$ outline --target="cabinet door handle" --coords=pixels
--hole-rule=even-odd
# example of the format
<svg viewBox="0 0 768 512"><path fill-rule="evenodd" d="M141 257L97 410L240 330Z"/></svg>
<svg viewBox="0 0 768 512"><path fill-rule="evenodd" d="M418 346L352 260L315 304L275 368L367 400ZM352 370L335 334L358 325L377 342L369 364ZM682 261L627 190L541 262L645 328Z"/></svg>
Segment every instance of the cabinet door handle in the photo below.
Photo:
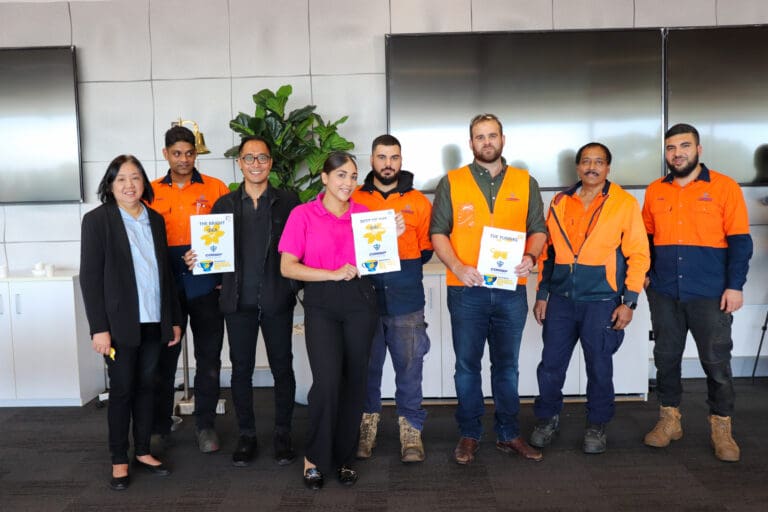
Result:
<svg viewBox="0 0 768 512"><path fill-rule="evenodd" d="M21 298L20 300L21 295L17 293L18 294L15 294L16 314L19 315L21 314Z"/></svg>
<svg viewBox="0 0 768 512"><path fill-rule="evenodd" d="M431 310L432 310L433 304L432 296L433 292L433 289L432 288L428 288L428 309Z"/></svg>
<svg viewBox="0 0 768 512"><path fill-rule="evenodd" d="M4 315L4 308L3 303L4 305L3 296L4 295L0 295L0 315Z"/></svg>

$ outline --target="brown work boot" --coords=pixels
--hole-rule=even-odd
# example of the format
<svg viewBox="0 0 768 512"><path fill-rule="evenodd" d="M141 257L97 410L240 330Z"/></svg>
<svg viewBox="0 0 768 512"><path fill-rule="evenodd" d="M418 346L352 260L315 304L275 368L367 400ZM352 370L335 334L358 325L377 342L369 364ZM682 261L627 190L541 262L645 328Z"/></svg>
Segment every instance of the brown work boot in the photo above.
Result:
<svg viewBox="0 0 768 512"><path fill-rule="evenodd" d="M474 457L479 448L479 441L475 439L467 437L461 437L458 442L454 452L454 459L457 464L464 465L469 465L474 461Z"/></svg>
<svg viewBox="0 0 768 512"><path fill-rule="evenodd" d="M659 420L653 429L644 436L644 444L653 447L665 447L669 445L672 440L680 440L683 436L683 432L681 424L681 415L678 407L669 407L661 406Z"/></svg>
<svg viewBox="0 0 768 512"><path fill-rule="evenodd" d="M360 426L360 432L358 448L355 456L359 459L367 459L371 457L372 451L376 444L376 438L380 414L378 413L363 413L363 414Z"/></svg>
<svg viewBox="0 0 768 512"><path fill-rule="evenodd" d="M412 426L405 417L400 416L398 420L400 431L401 455L401 462L408 463L417 462L421 462L425 460L425 453L421 437L421 431Z"/></svg>
<svg viewBox="0 0 768 512"><path fill-rule="evenodd" d="M740 450L732 436L731 421L731 417L726 416L710 415L709 419L711 431L711 443L714 448L716 457L721 461L730 462L738 462L740 458Z"/></svg>

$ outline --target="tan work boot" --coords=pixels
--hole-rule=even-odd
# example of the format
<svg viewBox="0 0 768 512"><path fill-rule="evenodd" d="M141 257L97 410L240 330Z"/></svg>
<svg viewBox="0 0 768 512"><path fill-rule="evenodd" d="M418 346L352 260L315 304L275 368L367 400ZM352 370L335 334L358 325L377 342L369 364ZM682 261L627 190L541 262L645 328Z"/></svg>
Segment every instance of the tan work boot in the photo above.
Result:
<svg viewBox="0 0 768 512"><path fill-rule="evenodd" d="M378 413L363 413L360 428L359 442L356 457L359 459L367 459L371 457L372 451L376 444L376 438L380 414Z"/></svg>
<svg viewBox="0 0 768 512"><path fill-rule="evenodd" d="M709 419L711 431L711 441L714 448L716 457L721 461L730 462L738 462L740 458L740 450L732 436L731 421L731 417L714 415L710 415Z"/></svg>
<svg viewBox="0 0 768 512"><path fill-rule="evenodd" d="M400 429L401 457L401 461L405 463L417 462L421 462L425 460L425 453L421 437L421 431L412 426L405 417L400 416L398 421Z"/></svg>
<svg viewBox="0 0 768 512"><path fill-rule="evenodd" d="M683 436L683 432L681 424L681 415L678 407L670 407L660 406L660 416L658 421L654 428L644 436L644 444L654 447L665 447L669 445L672 440L680 440Z"/></svg>

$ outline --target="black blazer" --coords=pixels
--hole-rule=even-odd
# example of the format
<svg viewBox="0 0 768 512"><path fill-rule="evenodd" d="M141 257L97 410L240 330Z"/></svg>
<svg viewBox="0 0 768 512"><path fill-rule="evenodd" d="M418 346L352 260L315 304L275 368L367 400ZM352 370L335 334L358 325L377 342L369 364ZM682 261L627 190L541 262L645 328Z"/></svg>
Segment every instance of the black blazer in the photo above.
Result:
<svg viewBox="0 0 768 512"><path fill-rule="evenodd" d="M109 331L115 343L126 346L138 346L140 342L139 302L134 269L128 237L117 204L105 203L85 215L82 222L81 233L80 283L91 334ZM168 259L165 225L162 216L150 208L147 208L152 232L160 279L161 297L161 339L164 344L173 339L173 325L181 325L181 312Z"/></svg>

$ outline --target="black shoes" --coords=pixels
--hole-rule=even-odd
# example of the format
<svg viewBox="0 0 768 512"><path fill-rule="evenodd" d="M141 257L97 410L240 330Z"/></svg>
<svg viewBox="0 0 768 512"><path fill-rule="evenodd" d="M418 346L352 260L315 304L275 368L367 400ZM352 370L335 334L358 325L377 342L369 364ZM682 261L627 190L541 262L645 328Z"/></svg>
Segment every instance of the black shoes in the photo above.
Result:
<svg viewBox="0 0 768 512"><path fill-rule="evenodd" d="M159 476L166 476L171 474L170 470L165 466L163 464L153 465L142 462L135 458L135 464L139 467L145 470L151 474Z"/></svg>
<svg viewBox="0 0 768 512"><path fill-rule="evenodd" d="M346 465L342 465L338 470L338 481L342 484L346 486L352 486L357 482L358 478L358 473L350 467Z"/></svg>
<svg viewBox="0 0 768 512"><path fill-rule="evenodd" d="M274 453L274 459L277 464L282 466L290 464L295 461L296 455L292 447L292 444L290 432L275 431L273 439Z"/></svg>
<svg viewBox="0 0 768 512"><path fill-rule="evenodd" d="M587 454L600 454L605 452L607 448L607 436L605 432L605 424L589 424L585 432L583 443L583 452Z"/></svg>
<svg viewBox="0 0 768 512"><path fill-rule="evenodd" d="M112 490L119 491L125 490L128 488L130 481L128 476L120 477L115 477L113 476L109 482L109 486Z"/></svg>
<svg viewBox="0 0 768 512"><path fill-rule="evenodd" d="M547 419L539 419L530 437L529 441L530 445L539 448L547 447L558 434L559 432L559 414Z"/></svg>
<svg viewBox="0 0 768 512"><path fill-rule="evenodd" d="M305 486L309 489L314 490L318 490L322 488L324 483L324 478L321 472L316 468L309 468L305 470L303 478Z"/></svg>
<svg viewBox="0 0 768 512"><path fill-rule="evenodd" d="M241 435L232 456L233 465L239 467L248 467L257 454L258 449L257 446L257 440L255 436Z"/></svg>

